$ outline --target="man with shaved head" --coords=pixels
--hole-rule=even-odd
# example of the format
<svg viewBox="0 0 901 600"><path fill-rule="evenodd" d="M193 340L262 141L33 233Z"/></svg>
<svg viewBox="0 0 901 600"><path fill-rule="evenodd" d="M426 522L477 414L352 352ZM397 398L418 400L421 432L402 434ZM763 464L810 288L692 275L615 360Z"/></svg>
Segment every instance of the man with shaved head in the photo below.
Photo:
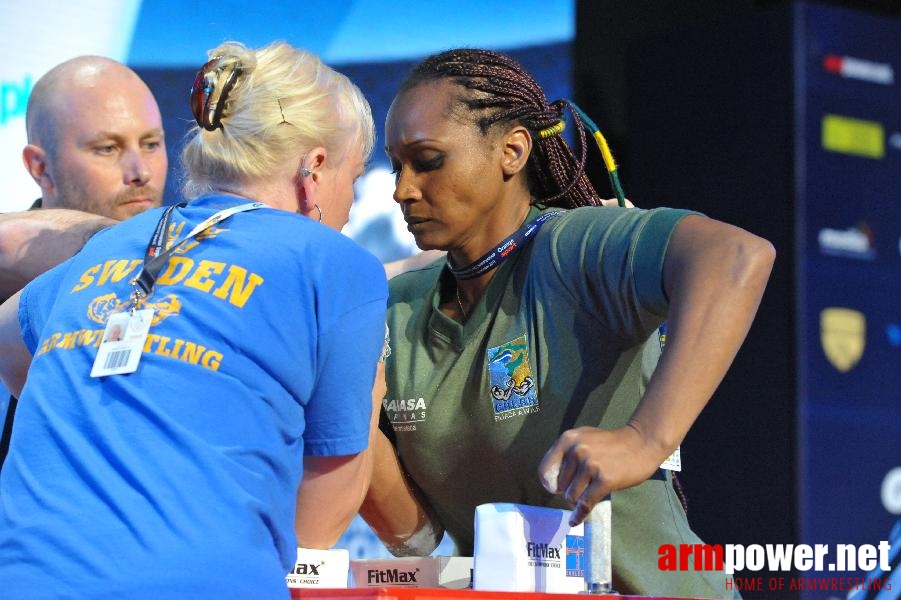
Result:
<svg viewBox="0 0 901 600"><path fill-rule="evenodd" d="M43 193L31 208L71 210L36 211L0 215L0 300L13 294L32 278L75 253L91 234L99 228L161 205L168 165L160 110L150 89L131 69L113 60L97 56L80 56L57 65L37 81L29 98L26 115L28 142L23 151L23 163Z"/></svg>
<svg viewBox="0 0 901 600"><path fill-rule="evenodd" d="M30 96L26 114L28 144L22 153L25 166L42 191L42 207L74 209L122 220L161 204L167 168L161 115L153 94L140 77L127 67L109 59L92 56L83 56L63 63L53 68L36 83Z"/></svg>
<svg viewBox="0 0 901 600"><path fill-rule="evenodd" d="M33 204L32 211L0 215L0 301L18 291L32 278L61 262L79 250L89 236L101 228L161 205L168 165L161 114L152 92L135 72L114 60L97 56L80 56L57 65L38 80L30 95L26 113L28 143L23 150L23 163L41 190L42 197ZM0 425L5 425L0 443L0 466L6 453L14 403L7 409L6 395L0 391Z"/></svg>

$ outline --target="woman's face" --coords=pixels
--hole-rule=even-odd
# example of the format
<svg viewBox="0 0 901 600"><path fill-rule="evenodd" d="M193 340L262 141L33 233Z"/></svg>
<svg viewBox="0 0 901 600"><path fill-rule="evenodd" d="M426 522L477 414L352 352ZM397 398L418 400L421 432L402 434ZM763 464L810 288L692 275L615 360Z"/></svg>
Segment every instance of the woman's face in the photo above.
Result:
<svg viewBox="0 0 901 600"><path fill-rule="evenodd" d="M499 201L503 192L504 175L501 166L503 148L498 136L483 135L475 124L451 113L451 99L463 89L447 80L426 83L407 90L396 98L389 110L386 125L386 150L396 177L395 201L400 205L409 230L421 249L463 250L466 255L480 255L508 233L497 233L508 226Z"/></svg>
<svg viewBox="0 0 901 600"><path fill-rule="evenodd" d="M347 223L354 198L354 185L358 178L364 173L363 142L356 142L351 144L350 148L341 156L330 154L325 161L323 184L318 196L323 214L322 222L328 226L340 231ZM317 215L310 215L315 219Z"/></svg>

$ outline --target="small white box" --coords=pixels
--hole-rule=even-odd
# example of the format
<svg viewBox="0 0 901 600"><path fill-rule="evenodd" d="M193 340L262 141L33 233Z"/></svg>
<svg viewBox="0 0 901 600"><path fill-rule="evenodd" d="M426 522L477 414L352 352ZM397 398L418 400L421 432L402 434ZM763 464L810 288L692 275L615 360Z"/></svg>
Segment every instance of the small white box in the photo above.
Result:
<svg viewBox="0 0 901 600"><path fill-rule="evenodd" d="M379 587L383 586L402 587L465 589L471 586L473 563L473 559L468 557L429 556L431 557L410 557L379 559L353 560L350 564L353 580L352 587Z"/></svg>
<svg viewBox="0 0 901 600"><path fill-rule="evenodd" d="M326 550L298 548L297 553L297 561L294 567L286 576L286 581L289 588L347 588L349 568L349 552L345 549L334 549Z"/></svg>
<svg viewBox="0 0 901 600"><path fill-rule="evenodd" d="M584 549L583 524L571 528L568 522L572 511L507 503L493 503L477 506L475 518L474 563L473 589L478 590L517 592L580 593L585 591L583 559Z"/></svg>

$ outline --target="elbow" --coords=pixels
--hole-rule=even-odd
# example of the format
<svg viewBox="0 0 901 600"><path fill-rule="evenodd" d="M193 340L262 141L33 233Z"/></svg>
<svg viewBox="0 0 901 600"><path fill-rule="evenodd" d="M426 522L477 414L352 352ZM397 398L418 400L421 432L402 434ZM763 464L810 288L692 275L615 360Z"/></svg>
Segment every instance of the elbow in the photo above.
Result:
<svg viewBox="0 0 901 600"><path fill-rule="evenodd" d="M412 506L402 498L395 503L401 510L394 511L395 502L388 497L368 496L359 513L389 552L396 557L428 556L438 547L445 533L444 527L430 507L418 501Z"/></svg>
<svg viewBox="0 0 901 600"><path fill-rule="evenodd" d="M405 557L428 556L439 546L445 530L432 521L427 521L420 529L407 536L399 536L390 540L381 539L389 552L396 557Z"/></svg>
<svg viewBox="0 0 901 600"><path fill-rule="evenodd" d="M747 234L733 246L733 255L732 284L738 289L744 289L755 290L762 294L772 271L776 257L776 251L773 245L767 240L752 234Z"/></svg>
<svg viewBox="0 0 901 600"><path fill-rule="evenodd" d="M348 515L342 515L339 519L335 519L324 527L304 527L299 525L294 527L294 532L297 537L297 545L302 548L308 548L312 550L327 550L335 546L349 526L356 513Z"/></svg>

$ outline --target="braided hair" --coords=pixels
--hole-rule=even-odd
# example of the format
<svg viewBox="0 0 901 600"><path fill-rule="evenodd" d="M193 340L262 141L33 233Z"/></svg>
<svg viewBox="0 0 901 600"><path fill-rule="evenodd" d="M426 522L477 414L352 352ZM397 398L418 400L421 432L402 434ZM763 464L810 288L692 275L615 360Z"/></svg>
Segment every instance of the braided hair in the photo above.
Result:
<svg viewBox="0 0 901 600"><path fill-rule="evenodd" d="M567 208L601 205L601 199L585 173L587 147L585 126L573 106L567 100L559 100L549 103L543 90L535 80L517 61L506 55L494 51L475 49L455 49L432 55L416 66L407 77L400 89L401 93L424 83L448 79L465 89L458 100L472 115L473 121L484 135L496 124L520 124L531 131L533 139L533 150L529 157L526 170L529 192L542 204ZM567 107L573 115L581 147L581 159L577 158L561 134L563 114Z"/></svg>

